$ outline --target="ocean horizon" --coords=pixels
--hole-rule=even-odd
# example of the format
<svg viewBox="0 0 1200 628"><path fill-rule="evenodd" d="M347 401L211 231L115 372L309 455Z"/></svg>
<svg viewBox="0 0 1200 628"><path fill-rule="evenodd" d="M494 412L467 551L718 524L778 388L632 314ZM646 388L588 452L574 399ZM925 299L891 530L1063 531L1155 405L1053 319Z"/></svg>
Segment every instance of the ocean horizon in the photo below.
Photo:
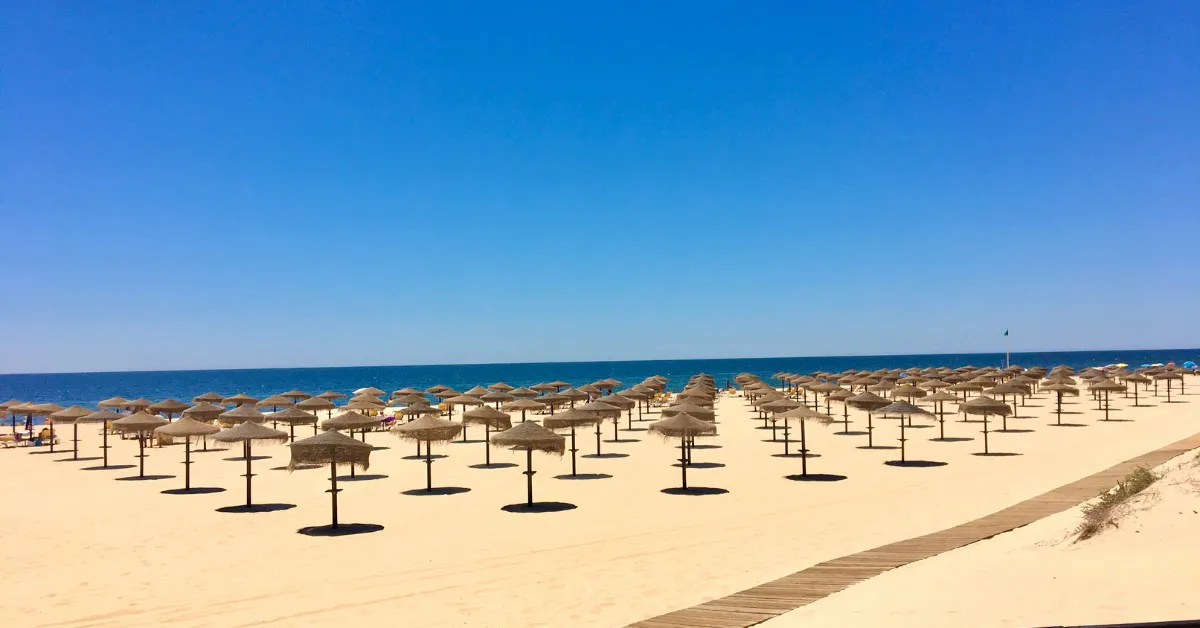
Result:
<svg viewBox="0 0 1200 628"><path fill-rule="evenodd" d="M91 407L101 400L113 396L159 400L170 398L190 402L193 397L211 391L227 395L242 393L259 398L297 388L315 394L329 390L349 393L358 388L372 386L389 391L409 386L421 389L440 384L460 390L502 381L518 387L559 379L579 386L602 378L614 378L629 386L655 374L669 378L668 390L679 390L691 375L702 372L712 375L720 386L740 372L749 372L766 379L778 371L800 372L919 367L1004 366L1005 353L936 354L695 359L382 366L311 367L20 374L0 375L0 398ZM1077 369L1121 362L1134 366L1143 364L1194 361L1200 358L1200 348L1183 349L1026 352L1008 354L1011 363L1027 367L1065 364Z"/></svg>

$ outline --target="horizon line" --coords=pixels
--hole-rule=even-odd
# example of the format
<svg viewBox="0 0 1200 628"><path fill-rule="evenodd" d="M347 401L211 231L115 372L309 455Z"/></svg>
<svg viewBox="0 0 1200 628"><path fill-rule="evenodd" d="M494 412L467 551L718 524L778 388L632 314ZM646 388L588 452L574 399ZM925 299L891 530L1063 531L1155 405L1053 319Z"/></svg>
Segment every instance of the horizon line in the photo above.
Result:
<svg viewBox="0 0 1200 628"><path fill-rule="evenodd" d="M103 371L61 371L0 373L0 377L18 376L116 374L121 373L161 373L229 371L277 370L361 369L378 368L421 368L425 367L539 365L554 364L598 364L624 362L681 362L719 360L831 359L836 358L871 358L982 355L1023 355L1045 353L1077 353L1159 351L1200 351L1200 347L1181 348L1113 348L1091 349L1049 349L1033 351L948 352L942 353L893 353L793 356L757 356L686 358L662 358L615 360L594 360L510 362L448 363L426 364L397 364L289 366L155 369L138 369Z"/></svg>

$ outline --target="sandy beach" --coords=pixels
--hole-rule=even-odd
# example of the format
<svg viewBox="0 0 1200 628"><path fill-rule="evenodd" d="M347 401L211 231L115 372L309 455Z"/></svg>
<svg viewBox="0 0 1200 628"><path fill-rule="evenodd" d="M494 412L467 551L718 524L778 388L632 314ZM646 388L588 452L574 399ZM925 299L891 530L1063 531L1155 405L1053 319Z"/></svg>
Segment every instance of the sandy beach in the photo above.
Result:
<svg viewBox="0 0 1200 628"><path fill-rule="evenodd" d="M1087 396L1067 400L1065 420L1083 427L1050 427L1053 401L1040 394L1008 422L1012 432L991 434L991 450L1018 455L978 457L980 424L947 417L946 436L976 439L937 443L934 423L908 431L908 459L947 463L917 468L887 466L896 450L865 450L866 436L836 435L842 425L808 426L809 472L845 476L840 482L797 482L801 459L775 456L783 451L741 397L721 397L716 404L720 435L699 440L688 483L729 491L714 495L678 496L660 492L679 483L674 445L644 432L645 421L620 434L628 442L602 443L605 458L580 457L579 473L612 476L585 480L555 479L570 470L570 458L534 454L536 499L577 505L564 512L519 515L500 508L524 499L522 466L482 469L483 442L434 446L433 485L471 489L452 495L416 496L401 493L424 485L424 463L410 459L416 446L383 432L367 436L378 447L362 480L341 482L341 520L383 525L381 532L341 538L314 538L295 533L300 527L328 523L328 468L286 471L287 446L257 447L255 502L294 505L274 512L231 514L216 510L244 500L240 449L196 453L192 485L228 489L209 494L175 495L160 492L182 486L182 445L154 448L146 462L147 474L180 476L149 481L125 481L137 468L90 470L99 460L69 461L70 454L20 448L0 450L0 474L5 477L0 558L21 585L0 602L0 613L11 626L619 626L734 592L834 557L962 523L1200 431L1190 392L1171 404L1143 397L1149 407L1131 408L1132 399L1113 398L1113 421L1106 422ZM1010 594L1069 597L1083 590L1088 565L1069 563L1070 549L1046 548L1015 554L1007 549L1052 536L1070 523L1068 513L1015 533L893 572L774 621L778 626L916 623L962 625L964 617L948 611L970 605L945 602L962 591L962 600L990 599L971 620L990 618ZM1141 610L1111 598L1090 617L1063 604L1031 604L1021 623L1119 619ZM989 570L972 552L1005 558L980 581L958 575L967 563ZM112 439L111 464L133 465L136 441ZM897 419L876 419L876 445L894 445L899 432ZM1024 573L1041 565L1038 552L1062 554L1060 569L1030 580ZM81 457L99 456L97 427L81 426ZM492 461L523 464L525 454L492 449ZM580 454L594 454L595 436L586 430L579 434ZM1170 581L1174 567L1187 571L1187 562L1168 560L1156 578ZM1165 619L1189 609L1165 605L1147 619ZM865 425L866 413L851 410L852 431ZM482 427L471 426L469 439L482 437ZM604 424L603 440L612 439L612 424ZM1097 546L1119 542L1105 533ZM1136 559L1145 570L1155 554ZM1161 588L1163 604L1177 590Z"/></svg>

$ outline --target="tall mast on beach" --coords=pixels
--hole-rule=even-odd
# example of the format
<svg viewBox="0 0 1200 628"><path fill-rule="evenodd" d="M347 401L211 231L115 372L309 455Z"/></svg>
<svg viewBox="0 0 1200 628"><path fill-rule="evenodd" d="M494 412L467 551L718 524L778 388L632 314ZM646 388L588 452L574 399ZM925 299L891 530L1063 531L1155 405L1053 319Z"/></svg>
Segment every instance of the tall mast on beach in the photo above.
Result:
<svg viewBox="0 0 1200 628"><path fill-rule="evenodd" d="M1009 335L1009 331L1007 328L1004 333L1005 345L1005 353L1006 355L1005 368L1008 368L1010 366Z"/></svg>

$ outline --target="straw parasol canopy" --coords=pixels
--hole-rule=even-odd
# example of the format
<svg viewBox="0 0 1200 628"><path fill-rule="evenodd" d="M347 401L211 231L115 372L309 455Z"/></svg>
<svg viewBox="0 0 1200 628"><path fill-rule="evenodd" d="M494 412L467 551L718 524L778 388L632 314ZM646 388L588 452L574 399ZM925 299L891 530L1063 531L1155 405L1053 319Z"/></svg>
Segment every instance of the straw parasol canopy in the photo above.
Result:
<svg viewBox="0 0 1200 628"><path fill-rule="evenodd" d="M1152 380L1148 377L1139 373L1133 373L1129 375L1123 376L1122 379L1126 384L1130 384L1134 394L1134 407L1139 407L1138 391L1139 387L1138 384L1149 385Z"/></svg>
<svg viewBox="0 0 1200 628"><path fill-rule="evenodd" d="M224 401L224 396L214 392L208 392L192 398L194 403L208 402L209 403L220 403Z"/></svg>
<svg viewBox="0 0 1200 628"><path fill-rule="evenodd" d="M324 399L331 400L345 398L348 396L346 394L334 391L327 391L316 396Z"/></svg>
<svg viewBox="0 0 1200 628"><path fill-rule="evenodd" d="M515 400L514 396L506 392L498 391L494 391L479 396L480 400L489 403L496 403L497 405L496 409L499 409L499 404L506 403Z"/></svg>
<svg viewBox="0 0 1200 628"><path fill-rule="evenodd" d="M462 421L464 425L472 423L483 424L485 428L485 466L490 466L490 441L492 429L503 430L509 429L512 425L510 415L487 405L483 405L463 413Z"/></svg>
<svg viewBox="0 0 1200 628"><path fill-rule="evenodd" d="M338 529L338 519L337 496L341 489L337 489L337 465L359 467L364 470L369 469L370 457L373 447L369 444L360 442L335 430L331 430L290 444L291 458L288 467L291 471L302 465L330 465L331 497L331 528Z"/></svg>
<svg viewBox="0 0 1200 628"><path fill-rule="evenodd" d="M84 423L92 423L97 422L106 424L110 421L114 421L122 418L122 415L110 410L100 410L75 420L75 424ZM101 431L103 440L102 446L103 468L108 468L108 450L110 447L108 444L108 429L106 425Z"/></svg>
<svg viewBox="0 0 1200 628"><path fill-rule="evenodd" d="M565 438L533 422L524 422L491 436L491 446L503 447L516 451L526 451L527 467L523 474L527 475L527 508L533 507L533 476L536 472L532 468L532 451L541 451L561 456L565 450Z"/></svg>
<svg viewBox="0 0 1200 628"><path fill-rule="evenodd" d="M303 391L298 390L293 390L279 394L279 395L290 400L295 403L301 400L311 398L312 395Z"/></svg>
<svg viewBox="0 0 1200 628"><path fill-rule="evenodd" d="M121 407L127 409L132 410L136 412L140 411L144 411L150 408L153 403L144 398L140 398L126 401Z"/></svg>
<svg viewBox="0 0 1200 628"><path fill-rule="evenodd" d="M944 407L945 402L950 401L956 402L960 400L957 395L942 389L942 387L935 392L923 398L923 401L933 403L936 410L935 414L937 415L939 424L939 440L945 440L944 429L945 414Z"/></svg>
<svg viewBox="0 0 1200 628"><path fill-rule="evenodd" d="M97 407L102 408L123 408L129 400L119 396L115 396L101 401L97 403Z"/></svg>
<svg viewBox="0 0 1200 628"><path fill-rule="evenodd" d="M202 401L182 411L182 416L191 418L200 421L211 421L227 411L225 407Z"/></svg>
<svg viewBox="0 0 1200 628"><path fill-rule="evenodd" d="M351 410L338 415L321 423L321 428L325 430L337 430L353 432L355 430L362 430L362 440L366 443L366 431L381 424L381 417L375 416L367 416Z"/></svg>
<svg viewBox="0 0 1200 628"><path fill-rule="evenodd" d="M93 411L77 405L48 414L48 418L52 421L50 425L52 430L54 423L71 423L73 435L72 442L73 445L72 454L72 460L78 460L78 426L76 422L81 418L90 415ZM54 439L52 437L51 442L52 447Z"/></svg>
<svg viewBox="0 0 1200 628"><path fill-rule="evenodd" d="M157 428L170 423L165 419L148 413L144 411L139 411L134 414L113 421L111 425L113 430L122 433L134 433L138 435L139 452L136 457L140 460L138 478L145 478L144 469L144 460L147 456L145 452L145 435L152 432Z"/></svg>
<svg viewBox="0 0 1200 628"><path fill-rule="evenodd" d="M450 387L438 384L425 389L423 393L430 394L435 394L442 391L450 390Z"/></svg>
<svg viewBox="0 0 1200 628"><path fill-rule="evenodd" d="M240 405L233 409L222 413L217 418L221 423L230 424L236 424L245 422L262 423L266 420L265 416L256 410L250 405Z"/></svg>
<svg viewBox="0 0 1200 628"><path fill-rule="evenodd" d="M424 415L439 416L442 414L442 410L438 408L425 405L410 405L398 410L398 413L405 416L410 416Z"/></svg>
<svg viewBox="0 0 1200 628"><path fill-rule="evenodd" d="M526 422L526 411L540 411L546 409L546 404L538 402L526 397L522 397L512 402L502 405L501 410L507 412L514 412L519 410L521 413L521 422Z"/></svg>
<svg viewBox="0 0 1200 628"><path fill-rule="evenodd" d="M1007 417L1012 413L1011 408L1003 402L984 395L981 395L959 405L959 412L970 415L981 415L984 419L984 427L983 431L984 439L984 455L988 454L988 416L995 416Z"/></svg>
<svg viewBox="0 0 1200 628"><path fill-rule="evenodd" d="M238 393L230 397L223 399L223 404L234 404L239 407L248 404L255 404L258 400L243 393Z"/></svg>
<svg viewBox="0 0 1200 628"><path fill-rule="evenodd" d="M262 409L270 408L274 411L277 411L281 407L290 407L294 405L294 402L290 399L282 395L271 395L255 403L255 407L261 410Z"/></svg>
<svg viewBox="0 0 1200 628"><path fill-rule="evenodd" d="M464 392L463 394L468 396L477 397L487 394L490 392L487 388L477 385L472 388Z"/></svg>
<svg viewBox="0 0 1200 628"><path fill-rule="evenodd" d="M501 392L510 392L516 388L504 382L498 382L487 386L491 390Z"/></svg>
<svg viewBox="0 0 1200 628"><path fill-rule="evenodd" d="M173 415L181 413L190 407L189 404L173 399L169 398L160 402L154 403L149 406L150 412L161 414L167 414L169 420Z"/></svg>
<svg viewBox="0 0 1200 628"><path fill-rule="evenodd" d="M331 412L336 406L333 401L327 398L319 396L315 396L295 403L294 407L301 410L314 413L321 410L327 410L327 418L332 418ZM316 433L316 427L314 422L314 436Z"/></svg>
<svg viewBox="0 0 1200 628"><path fill-rule="evenodd" d="M354 391L354 395L369 395L378 397L384 394L386 392L375 387L364 387L366 388L361 388Z"/></svg>
<svg viewBox="0 0 1200 628"><path fill-rule="evenodd" d="M395 391L394 390L391 396L396 397L412 395L417 395L422 396L426 393L424 391L416 389L412 387L406 387Z"/></svg>
<svg viewBox="0 0 1200 628"><path fill-rule="evenodd" d="M184 491L190 491L190 466L193 464L190 457L191 447L191 439L197 437L204 437L218 433L221 428L195 420L189 417L183 417L176 421L156 428L154 433L175 438L184 438L185 452L183 464L185 468L185 482Z"/></svg>
<svg viewBox="0 0 1200 628"><path fill-rule="evenodd" d="M513 396L517 398L532 398L538 396L538 391L525 387L520 387L508 392Z"/></svg>
<svg viewBox="0 0 1200 628"><path fill-rule="evenodd" d="M436 442L440 443L449 442L463 430L463 425L429 415L425 415L411 422L396 425L390 431L401 438L416 441L418 448L418 456L420 451L420 443L424 442L426 446L425 458L427 482L425 490L428 493L433 491L431 469L434 461L431 454L431 445Z"/></svg>
<svg viewBox="0 0 1200 628"><path fill-rule="evenodd" d="M422 394L410 394L393 397L389 404L390 405L400 404L411 405L429 405L430 403L427 397Z"/></svg>
<svg viewBox="0 0 1200 628"><path fill-rule="evenodd" d="M610 419L613 421L614 437L614 441L620 441L618 432L619 428L619 419L622 412L622 408L597 400L578 406L579 409L594 414L602 419ZM596 456L601 457L601 427L602 421L596 423Z"/></svg>
<svg viewBox="0 0 1200 628"><path fill-rule="evenodd" d="M673 416L656 421L650 424L648 431L666 438L679 437L680 441L681 456L679 459L681 471L681 490L687 490L686 470L691 462L690 444L695 436L716 433L716 427L713 423L696 418L686 413L680 413Z"/></svg>
<svg viewBox="0 0 1200 628"><path fill-rule="evenodd" d="M316 425L317 421L317 417L313 414L305 411L297 407L293 406L277 412L273 413L270 417L273 422L277 422L286 423L289 427L289 441L295 441L294 431L296 425Z"/></svg>

